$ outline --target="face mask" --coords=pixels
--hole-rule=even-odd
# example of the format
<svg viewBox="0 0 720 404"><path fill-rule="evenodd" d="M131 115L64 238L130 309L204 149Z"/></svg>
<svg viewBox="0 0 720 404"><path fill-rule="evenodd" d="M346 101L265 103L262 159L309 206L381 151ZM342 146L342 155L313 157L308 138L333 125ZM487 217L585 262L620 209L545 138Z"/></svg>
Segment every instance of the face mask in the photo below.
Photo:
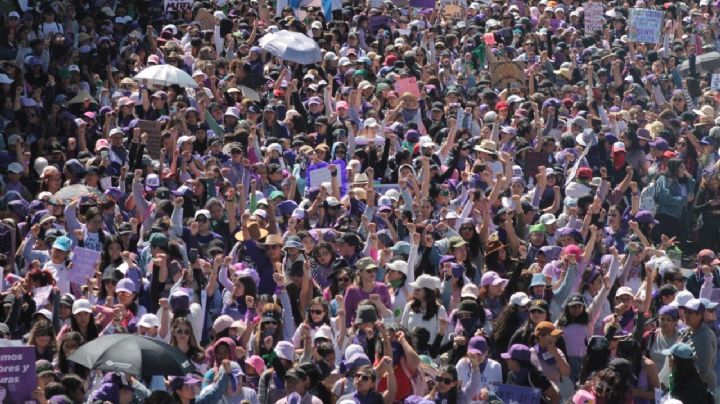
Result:
<svg viewBox="0 0 720 404"><path fill-rule="evenodd" d="M247 387L253 388L253 389L258 387L259 383L259 380L260 376L248 376L246 377L246 381L245 383Z"/></svg>
<svg viewBox="0 0 720 404"><path fill-rule="evenodd" d="M459 321L462 326L463 330L467 333L467 332L471 332L474 327L474 322L472 318L463 318L465 319L460 319Z"/></svg>
<svg viewBox="0 0 720 404"><path fill-rule="evenodd" d="M520 323L522 323L526 322L529 317L529 312L527 311L519 311L517 315Z"/></svg>
<svg viewBox="0 0 720 404"><path fill-rule="evenodd" d="M264 328L261 333L262 339L264 339L270 336L270 337L274 335L275 331L275 329L273 328Z"/></svg>
<svg viewBox="0 0 720 404"><path fill-rule="evenodd" d="M399 280L393 280L389 282L392 288L393 287L395 289L399 288L402 284L403 280L401 279L397 279Z"/></svg>

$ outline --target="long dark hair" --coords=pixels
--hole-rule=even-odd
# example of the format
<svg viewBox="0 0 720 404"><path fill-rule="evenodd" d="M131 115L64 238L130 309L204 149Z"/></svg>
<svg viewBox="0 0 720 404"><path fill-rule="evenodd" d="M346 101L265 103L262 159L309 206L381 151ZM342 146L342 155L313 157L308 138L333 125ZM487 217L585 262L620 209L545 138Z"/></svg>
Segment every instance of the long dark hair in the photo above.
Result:
<svg viewBox="0 0 720 404"><path fill-rule="evenodd" d="M66 374L74 373L84 379L88 376L88 369L78 364L73 364L72 370L69 362L67 359L67 355L64 348L64 341L71 340L77 343L78 347L84 344L84 339L80 333L75 331L71 331L63 335L62 341L59 343L58 350L58 367L61 373Z"/></svg>
<svg viewBox="0 0 720 404"><path fill-rule="evenodd" d="M667 178L671 178L677 180L679 177L678 173L679 173L680 166L684 163L682 159L677 158L673 158L667 161L667 170L665 174L664 174Z"/></svg>
<svg viewBox="0 0 720 404"><path fill-rule="evenodd" d="M118 259L114 261L111 260L109 252L109 247L114 243L120 244L121 250L124 248L119 236L115 235L112 235L105 238L103 245L101 262L100 266L100 270L104 270L108 266L112 265L116 267L123 264L122 257L118 257Z"/></svg>
<svg viewBox="0 0 720 404"><path fill-rule="evenodd" d="M323 307L324 315L321 321L324 324L330 326L329 309L327 302L322 296L318 296L310 300L307 306L308 311L314 305L320 305ZM309 325L311 317L309 312L308 312L303 322Z"/></svg>
<svg viewBox="0 0 720 404"><path fill-rule="evenodd" d="M506 351L513 333L521 326L520 318L519 314L521 307L514 304L507 304L498 317L496 324L493 328L492 339L494 341L495 347L497 353Z"/></svg>
<svg viewBox="0 0 720 404"><path fill-rule="evenodd" d="M566 303L563 310L561 315L558 320L558 326L563 327L573 324L583 324L585 325L589 323L589 316L587 312L587 308L583 305L584 308L583 313L576 317L572 317L569 312L569 307Z"/></svg>
<svg viewBox="0 0 720 404"><path fill-rule="evenodd" d="M601 349L594 349L588 348L586 356L584 357L580 373L578 377L578 382L581 386L583 384L598 371L606 368L608 364L610 355L609 344L606 343Z"/></svg>
<svg viewBox="0 0 720 404"><path fill-rule="evenodd" d="M437 300L436 292L434 290L427 288L423 288L425 294L426 306L426 310L422 320L428 321L432 319L437 315L439 307ZM422 302L419 300L413 297L410 308L414 312L421 312L422 308Z"/></svg>
<svg viewBox="0 0 720 404"><path fill-rule="evenodd" d="M670 391L671 395L685 402L702 402L697 400L707 396L707 385L699 374L697 368L693 359L684 359L677 356L672 356L673 364L671 371L674 381L673 385ZM693 394L694 401L687 400Z"/></svg>
<svg viewBox="0 0 720 404"><path fill-rule="evenodd" d="M605 399L605 402L612 403L622 403L626 401L626 398L631 388L631 380L624 379L620 373L612 369L606 368L596 373L593 379L594 388L597 397L601 397Z"/></svg>
<svg viewBox="0 0 720 404"><path fill-rule="evenodd" d="M90 319L88 323L86 336L84 336L85 342L89 342L95 340L99 335L99 330L95 321L95 317L93 313L90 313ZM70 315L71 326L71 330L78 332L82 334L80 326L75 317L75 315Z"/></svg>
<svg viewBox="0 0 720 404"><path fill-rule="evenodd" d="M455 365L451 364L447 364L440 367L438 373L439 376L443 373L449 373L453 379L453 381L458 381L458 373ZM459 403L459 393L460 383L458 383L455 388L448 391L447 396L447 403ZM436 396L438 392L435 386L429 395L432 397Z"/></svg>

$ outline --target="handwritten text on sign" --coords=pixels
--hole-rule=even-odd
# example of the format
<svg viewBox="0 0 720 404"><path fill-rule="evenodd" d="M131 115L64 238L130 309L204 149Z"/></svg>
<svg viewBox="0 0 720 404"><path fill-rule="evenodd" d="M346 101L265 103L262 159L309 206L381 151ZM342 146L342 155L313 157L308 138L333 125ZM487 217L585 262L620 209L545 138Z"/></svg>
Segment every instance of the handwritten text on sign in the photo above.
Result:
<svg viewBox="0 0 720 404"><path fill-rule="evenodd" d="M165 12L183 12L191 9L193 1L191 0L165 0Z"/></svg>
<svg viewBox="0 0 720 404"><path fill-rule="evenodd" d="M654 10L634 8L630 10L629 35L629 40L631 41L645 43L660 43L660 40L663 16L663 12Z"/></svg>

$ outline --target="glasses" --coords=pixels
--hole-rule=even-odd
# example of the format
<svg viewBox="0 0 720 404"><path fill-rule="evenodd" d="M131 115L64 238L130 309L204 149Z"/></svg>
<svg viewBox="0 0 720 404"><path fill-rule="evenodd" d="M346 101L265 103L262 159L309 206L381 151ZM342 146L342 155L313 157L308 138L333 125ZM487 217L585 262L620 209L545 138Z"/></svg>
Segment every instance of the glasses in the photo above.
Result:
<svg viewBox="0 0 720 404"><path fill-rule="evenodd" d="M440 376L437 376L434 380L438 383L443 383L447 385L451 384L455 380L453 380L450 378L444 378Z"/></svg>
<svg viewBox="0 0 720 404"><path fill-rule="evenodd" d="M209 220L206 218L202 217L197 219L196 218L196 222L201 223L207 223Z"/></svg>
<svg viewBox="0 0 720 404"><path fill-rule="evenodd" d="M329 256L330 254L329 252L325 250L322 250L318 252L318 256L322 257L325 256Z"/></svg>
<svg viewBox="0 0 720 404"><path fill-rule="evenodd" d="M230 152L232 153L230 154L235 155L240 155L243 153L239 150L234 150Z"/></svg>
<svg viewBox="0 0 720 404"><path fill-rule="evenodd" d="M366 374L357 374L353 377L357 380L358 379L362 381L369 381L371 380L371 376Z"/></svg>
<svg viewBox="0 0 720 404"><path fill-rule="evenodd" d="M365 270L365 272L370 274L374 274L376 273L378 269L376 268L369 268Z"/></svg>
<svg viewBox="0 0 720 404"><path fill-rule="evenodd" d="M338 278L338 282L341 283L345 283L350 282L350 278L348 277L340 277L342 278Z"/></svg>
<svg viewBox="0 0 720 404"><path fill-rule="evenodd" d="M473 231L473 227L471 226L462 226L461 229L461 231Z"/></svg>
<svg viewBox="0 0 720 404"><path fill-rule="evenodd" d="M181 335L190 335L191 331L188 329L176 329L175 332L176 334Z"/></svg>
<svg viewBox="0 0 720 404"><path fill-rule="evenodd" d="M277 249L279 249L282 247L279 245L272 245L268 246L269 249L273 250Z"/></svg>
<svg viewBox="0 0 720 404"><path fill-rule="evenodd" d="M320 309L321 310L309 310L309 311L311 314L320 315L324 314L324 311Z"/></svg>

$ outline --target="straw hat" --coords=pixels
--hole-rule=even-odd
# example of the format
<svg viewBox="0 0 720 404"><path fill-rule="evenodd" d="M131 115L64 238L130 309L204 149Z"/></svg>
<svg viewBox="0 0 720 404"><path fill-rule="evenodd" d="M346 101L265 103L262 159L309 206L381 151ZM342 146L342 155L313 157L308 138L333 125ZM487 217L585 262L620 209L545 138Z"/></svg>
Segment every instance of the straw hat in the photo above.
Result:
<svg viewBox="0 0 720 404"><path fill-rule="evenodd" d="M247 225L247 229L250 236L253 240L257 241L264 238L268 235L268 230L261 227L257 221L249 221ZM235 239L238 241L245 241L244 236L242 231L235 233Z"/></svg>

